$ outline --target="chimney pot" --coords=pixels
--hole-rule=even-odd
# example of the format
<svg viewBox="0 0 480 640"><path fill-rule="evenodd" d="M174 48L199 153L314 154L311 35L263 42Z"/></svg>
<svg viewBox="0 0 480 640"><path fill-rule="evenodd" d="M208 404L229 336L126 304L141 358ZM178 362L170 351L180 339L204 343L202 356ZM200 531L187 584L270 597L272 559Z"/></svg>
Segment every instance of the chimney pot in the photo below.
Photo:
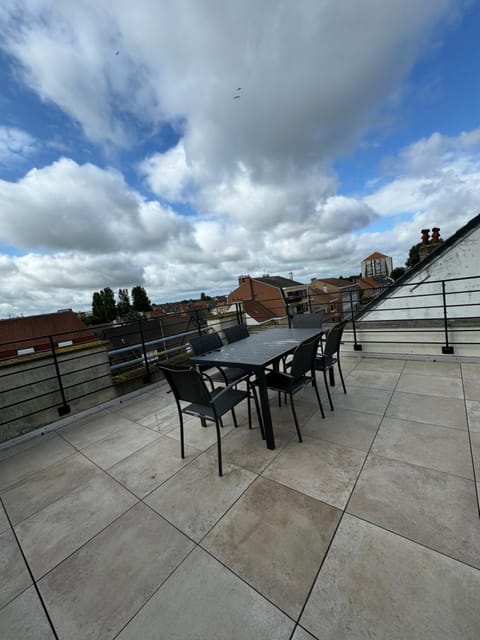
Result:
<svg viewBox="0 0 480 640"><path fill-rule="evenodd" d="M426 245L429 244L429 239L430 229L422 229L421 232L422 236L421 241L422 239L422 244Z"/></svg>

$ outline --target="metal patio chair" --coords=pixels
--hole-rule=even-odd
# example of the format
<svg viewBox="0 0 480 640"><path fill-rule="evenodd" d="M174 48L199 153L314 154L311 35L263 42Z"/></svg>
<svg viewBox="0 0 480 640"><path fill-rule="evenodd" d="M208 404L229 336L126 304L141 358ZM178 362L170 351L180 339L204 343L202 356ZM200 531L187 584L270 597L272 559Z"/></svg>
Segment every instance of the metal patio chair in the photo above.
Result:
<svg viewBox="0 0 480 640"><path fill-rule="evenodd" d="M159 364L155 365L163 372L174 395L179 416L180 426L180 435L181 457L185 458L183 414L199 417L202 422L211 421L215 423L217 439L218 463L219 475L223 476L220 426L223 427L222 418L226 413L231 412L235 427L238 426L234 408L244 400L248 398L248 392L239 390L233 385L229 385L209 391L200 372L193 368L170 365L169 366Z"/></svg>
<svg viewBox="0 0 480 640"><path fill-rule="evenodd" d="M331 383L333 382L333 368L336 363L338 369L344 393L347 394L340 361L340 349L343 332L348 320L346 320L332 327L328 333L324 342L322 352L318 354L315 360L315 366L316 370L322 371L331 410L334 410L332 399L327 378L327 370L332 374Z"/></svg>
<svg viewBox="0 0 480 640"><path fill-rule="evenodd" d="M237 324L223 329L223 333L227 343L232 343L237 341L248 337L249 333L247 327L243 324Z"/></svg>
<svg viewBox="0 0 480 640"><path fill-rule="evenodd" d="M218 383L228 385L236 385L242 382L246 382L248 394L248 408L249 428L251 428L251 399L254 400L257 413L260 417L258 401L255 387L251 377L251 372L246 369L238 367L217 367L218 371L212 373L212 367L200 367L199 370L208 380L213 391L214 383ZM222 348L223 344L221 339L218 333L212 333L196 336L190 339L190 345L195 355L199 355ZM263 423L259 417L262 439L264 437Z"/></svg>
<svg viewBox="0 0 480 640"><path fill-rule="evenodd" d="M299 441L302 442L302 438L299 426L294 403L293 396L311 383L314 387L322 417L325 417L317 386L315 374L315 359L318 347L319 337L305 341L298 346L293 353L293 357L289 365L289 372L281 372L276 370L270 371L266 376L266 383L268 388L279 393L279 403L282 393L290 397L290 403Z"/></svg>

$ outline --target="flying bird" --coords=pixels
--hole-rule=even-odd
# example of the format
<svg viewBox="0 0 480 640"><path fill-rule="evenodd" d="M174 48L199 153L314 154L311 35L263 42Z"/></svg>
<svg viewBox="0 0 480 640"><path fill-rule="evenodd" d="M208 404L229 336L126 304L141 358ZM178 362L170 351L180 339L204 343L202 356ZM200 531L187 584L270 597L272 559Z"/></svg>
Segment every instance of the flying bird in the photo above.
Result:
<svg viewBox="0 0 480 640"><path fill-rule="evenodd" d="M117 51L115 55L118 56L119 55L119 51Z"/></svg>
<svg viewBox="0 0 480 640"><path fill-rule="evenodd" d="M240 97L241 96L237 95L232 98L234 99L239 99Z"/></svg>
<svg viewBox="0 0 480 640"><path fill-rule="evenodd" d="M236 89L238 90L236 91L239 91L243 88L240 87Z"/></svg>

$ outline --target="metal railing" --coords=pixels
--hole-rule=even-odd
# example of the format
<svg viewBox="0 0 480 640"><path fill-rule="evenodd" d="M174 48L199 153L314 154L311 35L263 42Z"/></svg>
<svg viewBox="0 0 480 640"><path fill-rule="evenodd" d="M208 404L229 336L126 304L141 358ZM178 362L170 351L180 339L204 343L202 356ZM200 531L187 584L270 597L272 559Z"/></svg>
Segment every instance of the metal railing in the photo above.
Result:
<svg viewBox="0 0 480 640"><path fill-rule="evenodd" d="M246 322L252 330L260 330L273 324L289 324L293 313L322 311L326 327L344 319L351 320L344 335L344 347L359 351L372 351L404 346L428 345L445 355L455 354L458 347L480 353L480 275L467 278L392 284L387 291L371 290L360 295L346 280L347 290L329 294L308 295L302 300L289 301L285 299L262 300L262 307L273 309L270 318L248 316L246 303L237 302L227 314L214 316L207 306L156 318L143 318L132 322L88 327L82 337L80 330L55 335L31 336L34 352L25 353L26 339L0 343L0 442L48 423L129 392L158 379L158 373L153 364L157 361L183 362L189 359L189 337L208 331L220 331L229 324ZM361 302L367 298L372 298L367 306ZM18 351L26 355L14 355Z"/></svg>

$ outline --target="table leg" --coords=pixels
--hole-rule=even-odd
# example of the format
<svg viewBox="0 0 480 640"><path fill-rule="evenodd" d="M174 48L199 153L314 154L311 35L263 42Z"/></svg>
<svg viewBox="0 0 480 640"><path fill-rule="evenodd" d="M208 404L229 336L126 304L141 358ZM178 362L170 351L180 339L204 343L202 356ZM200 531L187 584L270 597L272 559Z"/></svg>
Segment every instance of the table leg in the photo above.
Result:
<svg viewBox="0 0 480 640"><path fill-rule="evenodd" d="M266 444L268 449L275 449L275 441L273 431L270 408L268 394L268 390L266 386L266 378L264 369L256 371L256 377L259 393L262 416L265 434Z"/></svg>
<svg viewBox="0 0 480 640"><path fill-rule="evenodd" d="M335 386L335 377L333 368L332 366L329 370L329 374L330 386Z"/></svg>

